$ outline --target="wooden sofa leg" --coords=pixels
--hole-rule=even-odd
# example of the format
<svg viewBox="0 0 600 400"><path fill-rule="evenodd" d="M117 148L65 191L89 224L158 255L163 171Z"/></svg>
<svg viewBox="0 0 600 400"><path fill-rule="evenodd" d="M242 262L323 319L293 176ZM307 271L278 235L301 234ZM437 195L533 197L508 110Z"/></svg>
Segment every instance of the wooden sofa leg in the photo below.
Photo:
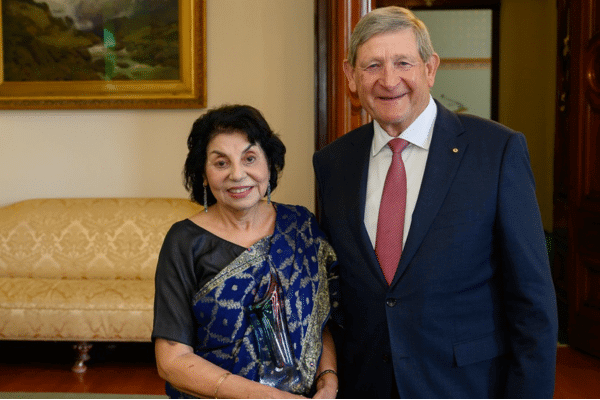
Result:
<svg viewBox="0 0 600 400"><path fill-rule="evenodd" d="M79 342L72 347L77 351L77 358L75 363L73 367L72 366L72 371L78 373L82 373L86 371L87 367L84 363L90 359L89 351L92 347L92 344L85 342Z"/></svg>

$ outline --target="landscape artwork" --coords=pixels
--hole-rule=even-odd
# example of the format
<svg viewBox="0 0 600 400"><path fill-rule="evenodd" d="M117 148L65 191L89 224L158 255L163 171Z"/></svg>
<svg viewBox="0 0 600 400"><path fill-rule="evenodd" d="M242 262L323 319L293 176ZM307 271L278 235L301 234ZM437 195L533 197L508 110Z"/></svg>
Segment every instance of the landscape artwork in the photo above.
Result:
<svg viewBox="0 0 600 400"><path fill-rule="evenodd" d="M3 82L117 81L156 80L180 80L179 0L0 0L2 5L3 75Z"/></svg>

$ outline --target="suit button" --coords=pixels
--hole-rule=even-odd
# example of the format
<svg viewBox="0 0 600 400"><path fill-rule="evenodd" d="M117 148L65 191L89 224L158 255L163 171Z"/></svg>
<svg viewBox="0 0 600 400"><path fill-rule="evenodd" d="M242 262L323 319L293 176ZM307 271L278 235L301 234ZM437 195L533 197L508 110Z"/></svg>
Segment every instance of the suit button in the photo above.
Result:
<svg viewBox="0 0 600 400"><path fill-rule="evenodd" d="M397 304L397 300L394 298L388 298L386 301L387 306L392 307L393 307Z"/></svg>
<svg viewBox="0 0 600 400"><path fill-rule="evenodd" d="M388 354L383 354L382 359L384 363L390 363L391 361L391 356Z"/></svg>

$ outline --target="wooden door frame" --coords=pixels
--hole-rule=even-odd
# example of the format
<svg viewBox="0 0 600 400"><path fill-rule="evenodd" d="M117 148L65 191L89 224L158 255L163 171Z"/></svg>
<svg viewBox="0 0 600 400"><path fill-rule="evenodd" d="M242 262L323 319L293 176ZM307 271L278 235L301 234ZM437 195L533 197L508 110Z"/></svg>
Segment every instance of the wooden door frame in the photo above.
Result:
<svg viewBox="0 0 600 400"><path fill-rule="evenodd" d="M315 149L319 150L329 143L350 130L365 123L367 116L363 112L358 100L348 89L342 68L342 64L347 52L351 31L361 17L371 10L374 0L316 0L316 32L315 95L316 99L315 104ZM344 43L342 47L335 45L340 42Z"/></svg>
<svg viewBox="0 0 600 400"><path fill-rule="evenodd" d="M600 135L598 128L600 120L600 26L598 18L600 14L600 0L573 0L565 3L569 8L567 45L567 69L565 131L556 133L563 143L555 142L555 152L566 152L567 173L561 189L566 190L566 207L565 211L567 240L566 269L566 282L568 309L568 342L572 346L594 355L600 357L600 264L600 252L597 245L600 240L600 180L596 177L600 167L600 159L597 154ZM554 199L561 199L558 192ZM555 227L562 221L555 221Z"/></svg>

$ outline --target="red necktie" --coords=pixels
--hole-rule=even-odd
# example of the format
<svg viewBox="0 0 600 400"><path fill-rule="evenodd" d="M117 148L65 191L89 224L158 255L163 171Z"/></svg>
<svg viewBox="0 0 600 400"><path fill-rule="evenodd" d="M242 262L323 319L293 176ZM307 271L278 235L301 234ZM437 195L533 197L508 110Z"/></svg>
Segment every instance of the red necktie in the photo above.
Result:
<svg viewBox="0 0 600 400"><path fill-rule="evenodd" d="M401 155L402 152L409 143L405 139L395 138L387 143L393 152L392 161L386 177L379 212L376 237L376 243L375 250L381 267L387 282L391 284L401 257L403 242L403 236L406 202L406 176L405 167Z"/></svg>

